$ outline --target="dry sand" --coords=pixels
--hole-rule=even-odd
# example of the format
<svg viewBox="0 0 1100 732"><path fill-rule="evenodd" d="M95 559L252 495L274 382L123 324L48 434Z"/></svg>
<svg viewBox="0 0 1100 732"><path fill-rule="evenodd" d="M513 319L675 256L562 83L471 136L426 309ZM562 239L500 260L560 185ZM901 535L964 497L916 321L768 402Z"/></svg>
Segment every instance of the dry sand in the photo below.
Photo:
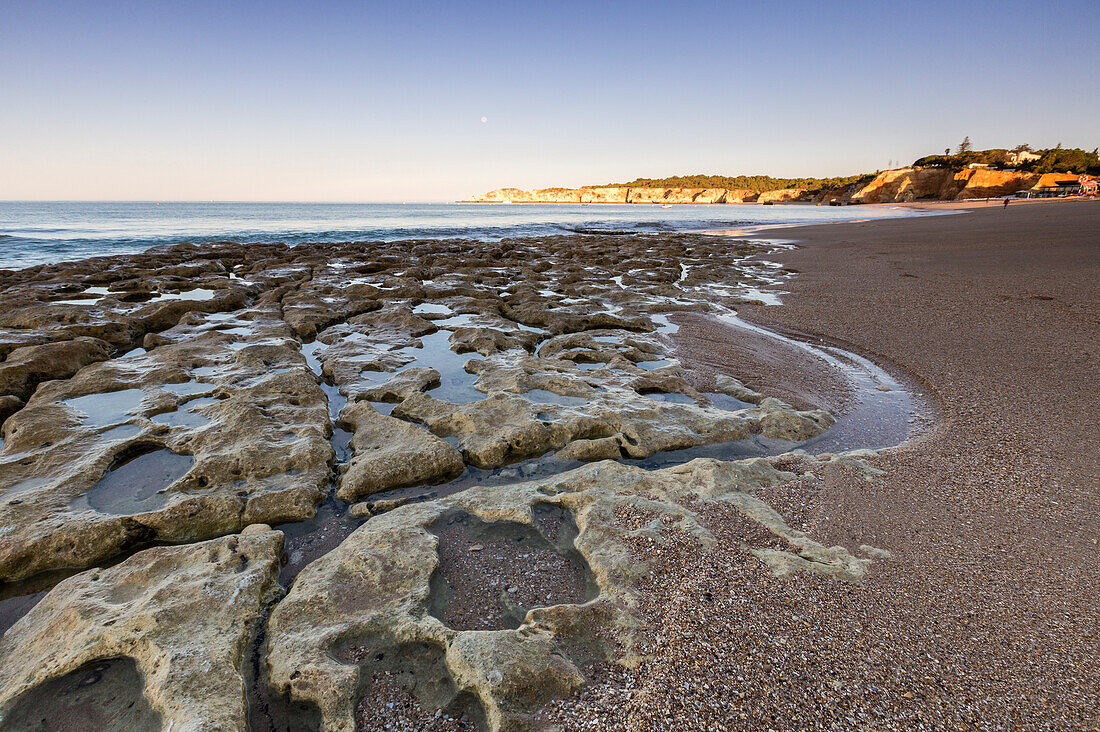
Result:
<svg viewBox="0 0 1100 732"><path fill-rule="evenodd" d="M707 510L722 545L706 557L671 545L650 551L659 569L649 599L658 641L656 659L634 672L612 671L577 697L545 712L565 729L706 730L747 729L1100 729L1100 510L1100 408L1097 351L1100 340L1100 202L1047 202L985 206L958 215L786 229L782 236L800 241L797 249L772 256L798 271L781 306L743 308L743 318L780 329L827 337L869 357L899 365L940 401L935 428L873 461L885 474L871 484L845 470L820 469L763 497L816 539L852 548L866 544L891 550L860 585L807 574L777 581L746 551L736 510ZM752 344L741 353L725 354L739 368L751 362L748 386L778 386L809 399L829 378L811 369L803 387L769 370L769 360ZM687 346L705 354L705 327L686 333ZM713 368L723 360L713 354L697 359Z"/></svg>

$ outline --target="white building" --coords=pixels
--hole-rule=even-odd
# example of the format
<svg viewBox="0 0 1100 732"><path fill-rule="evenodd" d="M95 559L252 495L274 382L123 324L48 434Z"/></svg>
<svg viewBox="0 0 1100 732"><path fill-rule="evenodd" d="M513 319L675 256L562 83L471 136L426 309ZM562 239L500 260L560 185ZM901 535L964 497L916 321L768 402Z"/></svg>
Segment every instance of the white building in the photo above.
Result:
<svg viewBox="0 0 1100 732"><path fill-rule="evenodd" d="M1040 159L1040 155L1025 150L1018 152L1009 152L1007 155L1007 162L1012 165L1017 165L1031 161Z"/></svg>

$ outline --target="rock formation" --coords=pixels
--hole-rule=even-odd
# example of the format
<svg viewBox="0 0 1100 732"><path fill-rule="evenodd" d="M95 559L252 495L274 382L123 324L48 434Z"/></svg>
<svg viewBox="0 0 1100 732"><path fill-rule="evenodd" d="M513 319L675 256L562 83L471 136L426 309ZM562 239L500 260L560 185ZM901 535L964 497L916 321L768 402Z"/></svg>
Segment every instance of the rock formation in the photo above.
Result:
<svg viewBox="0 0 1100 732"><path fill-rule="evenodd" d="M583 371L560 358L551 360L524 354L506 353L469 364L479 376L474 386L487 393L486 398L459 406L418 393L399 404L393 414L424 425L439 436L456 438L468 462L480 468L492 468L568 446L567 455L587 460L621 457L643 458L660 451L679 449L715 442L745 439L755 434L796 441L819 434L833 424L832 416L820 411L798 412L776 399L764 400L756 408L733 412L717 409L683 380L678 364L647 371L624 359L610 368ZM645 392L661 395L682 395L701 404L668 402L647 396Z"/></svg>
<svg viewBox="0 0 1100 732"><path fill-rule="evenodd" d="M984 169L902 168L880 172L868 183L827 190L785 189L761 192L738 189L599 187L584 187L576 189L557 188L526 190L511 188L497 189L464 201L472 203L621 203L700 204L800 202L884 203L924 200L966 200L1011 195L1017 192L1052 185L1059 180L1076 179L1076 175L1032 174L1014 171L997 171Z"/></svg>
<svg viewBox="0 0 1100 732"><path fill-rule="evenodd" d="M637 610L647 559L636 543L678 537L705 552L715 541L691 503L728 500L753 524L745 545L778 576L805 570L858 581L870 563L799 533L751 493L793 477L764 459L731 460L741 455L782 453L828 430L834 417L818 409L797 410L720 373L703 381L675 356L676 312L726 314L784 274L748 257L768 251L760 244L708 235L628 236L594 235L484 241L182 246L0 274L0 584L0 621L15 623L0 639L0 729L77 716L100 729L217 729L245 729L247 686L252 719L274 728L323 721L325 730L377 727L382 692L408 694L431 720L446 714L495 730L529 729L542 702L582 686L589 662L637 663L653 644ZM697 458L703 449L732 459ZM277 577L293 587L284 601Z"/></svg>
<svg viewBox="0 0 1100 732"><path fill-rule="evenodd" d="M425 709L442 709L501 731L534 729L533 714L550 697L566 695L586 683L582 667L596 659L636 665L652 638L636 612L638 583L648 569L630 547L631 537L644 536L660 543L672 532L686 534L704 552L714 544L713 536L680 502L688 496L732 502L741 512L794 550L760 547L762 559L782 573L797 569L821 572L852 581L862 577L870 563L839 547L824 547L790 526L776 513L752 495L754 489L792 478L761 459L732 463L698 460L676 468L650 472L613 462L600 462L538 482L478 488L430 503L405 506L371 520L301 574L288 595L272 612L268 628L266 672L275 692L318 709L326 731L353 732L361 699L370 698L381 675L395 675ZM501 583L492 571L472 586L462 581L473 569L447 565L478 560L494 541L524 542L520 578ZM546 604L523 587L547 570L545 554L555 553L567 560L550 582L568 582L572 571L585 578L587 594L567 604ZM644 525L628 525L615 517L627 505L649 519ZM488 626L450 606L473 606L491 618ZM526 595L531 605L517 605L515 598ZM443 618L464 618L452 628ZM563 589L542 588L543 597Z"/></svg>
<svg viewBox="0 0 1100 732"><path fill-rule="evenodd" d="M575 189L553 188L527 191L513 188L498 189L472 198L464 202L487 203L623 203L642 204L741 203L757 201L761 194L747 189L695 188L587 187ZM763 200L791 200L803 192L794 189L783 191L783 197ZM781 193L777 191L768 195Z"/></svg>
<svg viewBox="0 0 1100 732"><path fill-rule="evenodd" d="M436 484L458 476L464 468L463 456L456 448L438 437L403 420L380 414L369 403L356 403L345 408L340 418L352 427L353 435L351 443L353 455L343 474L337 494L342 500L351 501L381 491L399 487Z"/></svg>
<svg viewBox="0 0 1100 732"><path fill-rule="evenodd" d="M244 333L180 324L158 336L161 345L144 354L94 363L72 378L43 384L23 408L4 422L5 445L0 452L0 522L0 579L9 581L50 569L87 566L149 541L191 541L239 530L249 524L303 519L311 515L328 481L331 451L324 393L319 389L286 325L265 310L245 312L230 324ZM118 479L130 464L136 474Z"/></svg>
<svg viewBox="0 0 1100 732"><path fill-rule="evenodd" d="M108 720L118 729L160 729L195 732L246 729L247 702L241 670L263 610L283 593L276 580L283 534L255 525L242 534L191 545L148 549L111 568L90 570L63 581L0 639L0 728L14 730L49 729L101 729ZM65 697L84 687L87 695L78 705Z"/></svg>
<svg viewBox="0 0 1100 732"><path fill-rule="evenodd" d="M850 192L846 200L862 203L884 203L923 200L965 200L1009 196L1019 191L1051 185L1053 180L1076 179L1076 176L1030 174L1011 171L998 171L982 169L965 169L957 171L943 168L905 168L882 172L869 183Z"/></svg>

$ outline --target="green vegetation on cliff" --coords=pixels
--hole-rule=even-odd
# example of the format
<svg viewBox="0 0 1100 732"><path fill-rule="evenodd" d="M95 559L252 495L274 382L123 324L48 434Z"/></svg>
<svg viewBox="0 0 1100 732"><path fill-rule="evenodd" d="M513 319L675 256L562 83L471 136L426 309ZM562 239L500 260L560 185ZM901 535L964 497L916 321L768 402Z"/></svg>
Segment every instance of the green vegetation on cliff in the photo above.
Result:
<svg viewBox="0 0 1100 732"><path fill-rule="evenodd" d="M875 174L867 174L844 177L824 178L775 178L767 175L739 176L727 176L697 174L685 176L675 176L655 179L647 178L638 178L630 182L606 184L610 186L641 188L717 188L750 190L758 193L791 188L815 191L866 182L872 180Z"/></svg>
<svg viewBox="0 0 1100 732"><path fill-rule="evenodd" d="M946 150L944 154L924 156L914 162L912 166L962 169L972 164L979 164L1031 173L1087 173L1100 176L1100 158L1096 149L1090 152L1077 148L1064 148L1060 145L1054 148L1032 151L1041 158L1012 165L1012 154L1031 149L1025 144L1012 149L999 149L973 150L967 137L956 149L955 155ZM628 182L604 184L610 187L650 188L709 188L742 189L760 193L784 189L803 189L812 192L868 183L876 176L877 172L867 174L826 178L778 178L766 175L748 175L730 176L699 174L658 178L637 178Z"/></svg>
<svg viewBox="0 0 1100 732"><path fill-rule="evenodd" d="M993 166L1007 165L1009 151L1005 149L990 149L977 151L972 150L953 154L928 155L915 160L912 166L917 167L964 168L972 164L985 164Z"/></svg>
<svg viewBox="0 0 1100 732"><path fill-rule="evenodd" d="M1019 166L1020 170L1037 173L1066 172L1100 174L1100 156L1097 149L1087 152L1079 148L1067 149L1057 147L1042 151L1040 160L1030 162Z"/></svg>
<svg viewBox="0 0 1100 732"><path fill-rule="evenodd" d="M1059 146L1050 149L1034 151L1041 158L1013 165L1009 162L1011 153L1028 147L1020 145L1018 150L997 149L979 150L969 150L953 154L931 155L920 158L912 164L916 167L966 168L970 164L985 164L996 167L1006 167L1023 172L1038 173L1079 173L1100 174L1100 158L1096 149L1089 153L1079 148L1063 148Z"/></svg>

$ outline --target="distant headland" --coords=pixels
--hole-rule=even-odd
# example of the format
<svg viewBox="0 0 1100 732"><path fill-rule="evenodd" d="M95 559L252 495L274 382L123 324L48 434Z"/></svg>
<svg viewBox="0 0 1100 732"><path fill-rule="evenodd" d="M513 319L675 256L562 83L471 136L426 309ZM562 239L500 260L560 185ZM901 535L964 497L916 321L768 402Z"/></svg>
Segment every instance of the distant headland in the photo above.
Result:
<svg viewBox="0 0 1100 732"><path fill-rule="evenodd" d="M629 182L567 188L535 189L502 188L462 201L473 203L571 203L696 204L805 202L835 204L884 203L929 200L969 200L1022 194L1045 196L1080 192L1077 186L1080 175L1100 175L1099 153L1060 147L1034 151L1024 144L1014 149L971 150L967 139L953 153L920 157L912 166L840 178L776 178L769 176L743 176L691 175L657 179L641 178Z"/></svg>

